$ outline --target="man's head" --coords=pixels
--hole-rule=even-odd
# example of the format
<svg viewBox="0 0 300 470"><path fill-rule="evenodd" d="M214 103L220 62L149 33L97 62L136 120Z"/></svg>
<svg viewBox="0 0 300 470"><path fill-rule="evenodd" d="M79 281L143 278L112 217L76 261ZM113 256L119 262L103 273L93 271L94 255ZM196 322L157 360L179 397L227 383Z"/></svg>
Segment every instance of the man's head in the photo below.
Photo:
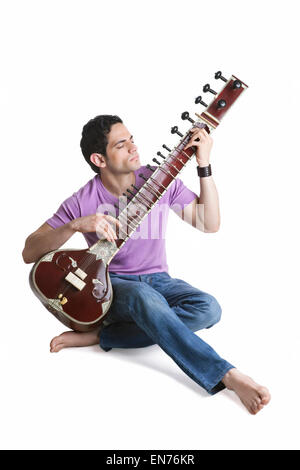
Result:
<svg viewBox="0 0 300 470"><path fill-rule="evenodd" d="M85 159L94 171L99 174L100 170L106 171L107 170L113 173L127 173L135 170L140 167L140 163L139 156L137 152L137 148L133 141L133 137L124 125L122 120L118 116L112 115L100 115L90 120L83 128L80 146Z"/></svg>

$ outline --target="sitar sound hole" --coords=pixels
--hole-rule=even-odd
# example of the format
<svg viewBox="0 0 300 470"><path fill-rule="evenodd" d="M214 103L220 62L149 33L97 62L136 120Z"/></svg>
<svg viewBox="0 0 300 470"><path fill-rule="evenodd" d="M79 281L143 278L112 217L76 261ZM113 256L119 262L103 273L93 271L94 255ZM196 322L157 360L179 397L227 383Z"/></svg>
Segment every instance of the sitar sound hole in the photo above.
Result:
<svg viewBox="0 0 300 470"><path fill-rule="evenodd" d="M78 266L77 265L76 261L69 257L66 253L63 253L57 257L55 262L58 267L64 271L69 271L72 266L74 267Z"/></svg>

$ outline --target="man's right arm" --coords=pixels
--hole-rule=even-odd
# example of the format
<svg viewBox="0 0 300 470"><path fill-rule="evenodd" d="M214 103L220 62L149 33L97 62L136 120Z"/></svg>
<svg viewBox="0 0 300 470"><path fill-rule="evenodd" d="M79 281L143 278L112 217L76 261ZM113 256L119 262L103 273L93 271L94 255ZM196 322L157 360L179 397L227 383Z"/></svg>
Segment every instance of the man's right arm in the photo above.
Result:
<svg viewBox="0 0 300 470"><path fill-rule="evenodd" d="M34 232L28 236L25 242L25 246L22 253L23 259L25 263L31 263L35 262L39 259L45 254L49 252L57 249L65 243L76 231L71 227L71 222L54 229L49 225L45 223Z"/></svg>
<svg viewBox="0 0 300 470"><path fill-rule="evenodd" d="M28 264L38 261L44 254L58 249L76 232L86 233L95 232L112 242L117 239L116 232L116 227L121 225L119 220L109 215L97 213L93 215L80 217L69 222L55 229L54 229L46 222L34 232L26 239L24 248L22 254L24 262Z"/></svg>

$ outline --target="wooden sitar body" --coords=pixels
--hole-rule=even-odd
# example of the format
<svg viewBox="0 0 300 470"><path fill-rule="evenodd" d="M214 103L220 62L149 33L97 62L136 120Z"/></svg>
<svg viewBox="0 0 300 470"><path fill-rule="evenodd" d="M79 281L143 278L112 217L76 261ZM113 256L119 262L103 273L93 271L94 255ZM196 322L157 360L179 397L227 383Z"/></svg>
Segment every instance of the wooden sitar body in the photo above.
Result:
<svg viewBox="0 0 300 470"><path fill-rule="evenodd" d="M77 331L89 331L100 325L108 311L112 301L113 293L107 265L103 259L95 260L95 255L90 253L86 250L57 250L47 254L35 263L30 273L30 285L34 293L48 310L59 320L68 327Z"/></svg>

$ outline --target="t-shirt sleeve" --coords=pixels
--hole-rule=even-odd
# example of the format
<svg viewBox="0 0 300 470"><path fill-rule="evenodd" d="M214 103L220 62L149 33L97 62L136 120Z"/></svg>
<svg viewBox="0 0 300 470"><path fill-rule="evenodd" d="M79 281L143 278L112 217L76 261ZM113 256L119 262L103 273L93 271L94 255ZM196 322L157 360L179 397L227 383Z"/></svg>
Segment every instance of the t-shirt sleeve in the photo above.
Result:
<svg viewBox="0 0 300 470"><path fill-rule="evenodd" d="M68 198L59 206L58 210L54 213L52 217L45 221L47 222L51 227L55 229L81 216L81 213L79 205L78 200L75 194Z"/></svg>
<svg viewBox="0 0 300 470"><path fill-rule="evenodd" d="M169 204L171 209L175 212L179 212L184 209L186 205L190 204L194 199L198 197L197 194L192 191L185 186L181 179L177 178L172 185L170 189L171 193L170 196L170 200Z"/></svg>

